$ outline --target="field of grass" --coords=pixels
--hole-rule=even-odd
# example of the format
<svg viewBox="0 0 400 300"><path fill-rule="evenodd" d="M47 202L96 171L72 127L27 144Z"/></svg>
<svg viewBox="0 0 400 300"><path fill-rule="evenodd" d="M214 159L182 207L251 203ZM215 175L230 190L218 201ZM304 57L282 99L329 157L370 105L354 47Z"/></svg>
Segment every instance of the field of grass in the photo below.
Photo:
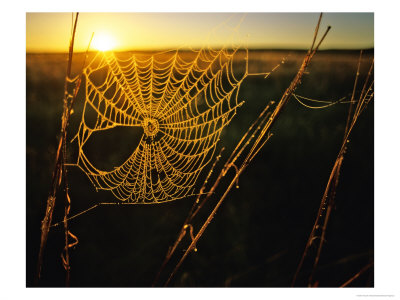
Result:
<svg viewBox="0 0 400 300"><path fill-rule="evenodd" d="M189 287L286 287L290 285L314 222L320 202L343 137L349 104L339 104L323 109L315 110L304 107L292 97L272 129L272 137L239 179L239 187L230 193L197 245L198 251L190 254L172 281L170 286ZM96 287L146 287L151 285L169 247L173 243L194 199L189 198L156 205L100 206L69 222L70 229L79 239L79 243L71 253L71 286ZM326 241L315 277L320 287L338 287L373 260L374 254L374 105L372 101L361 116L352 134L341 172L333 213L327 231ZM26 181L26 285L33 286L40 241L40 225L43 218L53 169L58 138L60 133L67 54L27 54L26 79ZM300 66L305 51L284 51L250 50L250 72L268 72L285 58L284 63L267 78L250 76L244 80L238 99L246 101L229 126L225 128L218 149L225 147L221 160L222 165L246 130L268 102L279 100ZM316 54L296 94L322 100L350 99L357 67L359 51L323 51ZM70 167L69 172L70 197L72 202L71 216L101 202L110 202L111 193L103 191L96 192L86 175L78 168ZM44 258L41 286L63 286L65 274L60 257L64 244L64 229L60 226L50 230ZM117 164L133 151L135 130L113 129L113 134L97 141L93 146L95 154ZM72 139L76 132L84 99L82 90L78 96L69 128L68 140ZM373 267L352 282L352 286L367 287L374 286ZM226 180L193 224L196 231L207 214L207 209L216 203ZM361 83L366 75L374 52L367 52L361 64ZM299 275L297 285L306 286L310 269L306 266ZM77 150L75 143L68 143L68 159L74 164ZM53 216L54 223L63 219L63 208L60 201ZM82 65L83 54L74 57L75 73Z"/></svg>

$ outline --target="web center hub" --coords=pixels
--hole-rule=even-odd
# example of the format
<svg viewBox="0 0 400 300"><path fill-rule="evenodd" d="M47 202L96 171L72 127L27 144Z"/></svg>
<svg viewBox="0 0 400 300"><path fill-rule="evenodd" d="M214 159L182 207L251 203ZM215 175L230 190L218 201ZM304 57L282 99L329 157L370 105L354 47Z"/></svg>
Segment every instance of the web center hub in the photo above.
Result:
<svg viewBox="0 0 400 300"><path fill-rule="evenodd" d="M158 133L159 129L159 124L157 119L149 118L146 117L142 122L142 126L144 130L145 135L148 137L153 137Z"/></svg>

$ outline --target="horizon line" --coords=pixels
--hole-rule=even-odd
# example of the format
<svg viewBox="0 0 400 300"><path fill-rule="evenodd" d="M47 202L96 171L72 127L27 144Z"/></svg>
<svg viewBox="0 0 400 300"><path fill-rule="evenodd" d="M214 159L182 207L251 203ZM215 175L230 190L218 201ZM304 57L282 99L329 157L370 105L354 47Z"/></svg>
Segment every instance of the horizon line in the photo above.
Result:
<svg viewBox="0 0 400 300"><path fill-rule="evenodd" d="M133 49L129 49L110 51L105 51L108 52L120 53L127 52L165 52L178 50L187 51L197 51L205 48L203 47L181 47L179 48L148 48L150 49L143 48ZM310 48L276 48L250 47L248 48L243 48L240 50L263 51L308 51ZM318 52L339 51L365 51L369 52L374 51L374 47L366 47L364 48L336 48L318 49ZM26 54L68 54L68 51L64 51L50 50L52 51L44 50L31 50L26 52ZM211 49L234 49L234 47L226 48L228 47L208 47ZM73 54L83 54L88 51L79 51L74 51ZM91 53L102 52L97 50L91 50L87 53Z"/></svg>

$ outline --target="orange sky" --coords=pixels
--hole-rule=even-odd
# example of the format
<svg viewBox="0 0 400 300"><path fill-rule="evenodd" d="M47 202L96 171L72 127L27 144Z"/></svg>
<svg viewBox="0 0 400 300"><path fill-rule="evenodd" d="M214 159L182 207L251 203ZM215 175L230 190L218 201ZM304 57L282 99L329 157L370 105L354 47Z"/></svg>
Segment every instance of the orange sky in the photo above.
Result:
<svg viewBox="0 0 400 300"><path fill-rule="evenodd" d="M80 13L78 22L75 47L75 51L85 51L93 31L95 40L105 34L111 36L115 41L115 50L144 49L163 49L189 46L198 47L206 45L217 46L237 44L260 48L308 48L318 19L319 13L168 13ZM27 52L62 52L67 51L71 27L72 13L26 13L26 46ZM331 24L332 29L324 43L324 48L343 48L352 49L369 48L374 46L374 13L326 13L323 18L322 29Z"/></svg>

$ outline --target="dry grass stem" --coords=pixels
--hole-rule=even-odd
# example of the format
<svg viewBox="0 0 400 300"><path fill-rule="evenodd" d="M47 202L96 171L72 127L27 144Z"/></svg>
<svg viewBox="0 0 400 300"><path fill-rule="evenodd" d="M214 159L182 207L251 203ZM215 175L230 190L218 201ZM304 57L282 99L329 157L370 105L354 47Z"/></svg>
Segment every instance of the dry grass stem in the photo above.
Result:
<svg viewBox="0 0 400 300"><path fill-rule="evenodd" d="M222 196L218 201L196 235L195 235L190 244L172 271L164 285L168 286L170 282L190 252L195 249L195 245L201 237L230 191L237 183L240 176L256 155L265 144L271 136L270 130L295 90L300 83L308 65L329 31L331 27L328 27L321 39L315 48L314 47L317 35L322 16L321 14L318 21L313 40L312 46L306 55L300 68L289 86L286 90L275 108L271 115L267 114L268 106L264 110L250 127L238 144L220 173L206 197L207 198L213 193L220 182L221 178L225 176L228 170L232 167L235 169L236 173ZM255 139L251 148L247 153L240 167L235 163L253 138ZM182 240L181 235L179 235L178 239L173 248L176 249L176 244ZM165 268L165 260L162 267ZM159 273L156 278L159 279ZM248 139L245 144L246 137ZM156 280L153 285L158 281ZM188 224L184 224L183 227Z"/></svg>
<svg viewBox="0 0 400 300"><path fill-rule="evenodd" d="M309 252L310 248L315 240L319 239L319 242L316 255L315 256L311 272L308 279L308 286L311 287L315 285L314 278L320 258L323 244L326 240L326 233L328 222L334 207L334 201L339 180L340 173L344 157L348 146L350 134L356 123L359 116L373 97L373 81L369 83L373 68L373 60L372 62L363 86L359 99L355 101L355 95L360 73L360 68L362 56L362 52L361 51L359 58L348 114L343 140L327 183L318 211L313 227L310 234L300 261L297 268L291 284L292 288L294 286L305 261L306 257ZM321 229L321 235L317 234L318 229ZM356 103L356 107L353 109L354 103Z"/></svg>
<svg viewBox="0 0 400 300"><path fill-rule="evenodd" d="M77 13L73 22L70 42L66 78L64 88L64 103L61 129L61 133L56 154L55 166L52 177L51 183L51 187L47 201L46 209L44 218L42 222L41 231L41 237L36 276L35 280L37 286L39 283L43 260L44 250L47 242L48 234L51 223L55 205L56 193L64 177L65 203L64 229L65 231L65 247L62 254L62 259L64 267L66 270L66 284L68 287L70 278L69 267L69 256L68 249L77 243L77 238L68 230L67 217L70 210L70 200L68 192L68 183L66 179L66 168L64 164L66 156L66 138L67 128L73 104L80 86L80 79L71 80L72 59L73 53L76 29L79 12ZM68 92L70 83L73 83L73 90L72 95ZM69 241L69 237L71 237L75 240L70 244Z"/></svg>
<svg viewBox="0 0 400 300"><path fill-rule="evenodd" d="M370 263L364 267L357 273L352 277L340 286L341 288L346 287L350 284L360 276L368 270L374 265L374 262L372 262Z"/></svg>

